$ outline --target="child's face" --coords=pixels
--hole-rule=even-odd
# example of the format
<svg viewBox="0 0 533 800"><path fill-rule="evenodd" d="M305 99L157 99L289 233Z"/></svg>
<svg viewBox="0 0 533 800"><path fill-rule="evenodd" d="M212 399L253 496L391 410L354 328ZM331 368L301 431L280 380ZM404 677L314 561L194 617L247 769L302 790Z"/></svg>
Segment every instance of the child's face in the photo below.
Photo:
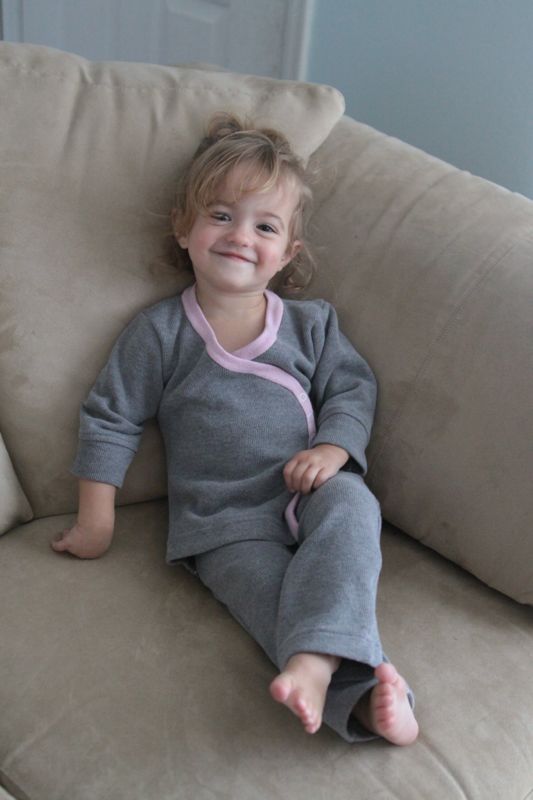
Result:
<svg viewBox="0 0 533 800"><path fill-rule="evenodd" d="M294 257L300 246L298 241L290 242L289 236L292 217L299 198L298 191L291 181L284 181L269 191L255 191L239 195L241 180L240 170L236 167L220 184L215 200L205 213L198 214L189 233L177 237L181 247L188 250L199 288L234 293L264 291L271 279Z"/></svg>

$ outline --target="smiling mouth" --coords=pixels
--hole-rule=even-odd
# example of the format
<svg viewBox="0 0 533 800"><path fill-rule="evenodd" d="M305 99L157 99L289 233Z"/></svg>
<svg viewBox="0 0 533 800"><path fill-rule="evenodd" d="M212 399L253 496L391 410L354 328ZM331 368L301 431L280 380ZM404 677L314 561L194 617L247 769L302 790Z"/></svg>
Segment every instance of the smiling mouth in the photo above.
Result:
<svg viewBox="0 0 533 800"><path fill-rule="evenodd" d="M244 263L253 264L254 262L250 259L238 253L232 252L218 252L217 255Z"/></svg>

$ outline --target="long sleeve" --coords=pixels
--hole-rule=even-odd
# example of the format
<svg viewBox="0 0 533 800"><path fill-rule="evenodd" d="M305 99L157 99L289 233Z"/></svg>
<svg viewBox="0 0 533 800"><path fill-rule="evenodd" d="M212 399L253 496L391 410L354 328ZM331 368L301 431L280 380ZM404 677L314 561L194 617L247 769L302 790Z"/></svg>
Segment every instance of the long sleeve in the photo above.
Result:
<svg viewBox="0 0 533 800"><path fill-rule="evenodd" d="M128 468L138 448L145 421L156 415L164 387L161 344L157 333L148 317L141 313L125 329L115 344L107 362L81 409L78 451L70 472L76 476L121 486Z"/></svg>
<svg viewBox="0 0 533 800"><path fill-rule="evenodd" d="M323 340L317 342L319 355L316 371L312 382L311 399L317 414L317 434L312 444L328 443L343 447L348 452L362 474L366 472L367 465L365 452L370 436L375 409L377 389L374 375L365 360L358 354L349 341L339 330L336 312L329 304L324 304L324 312L328 314L323 330Z"/></svg>

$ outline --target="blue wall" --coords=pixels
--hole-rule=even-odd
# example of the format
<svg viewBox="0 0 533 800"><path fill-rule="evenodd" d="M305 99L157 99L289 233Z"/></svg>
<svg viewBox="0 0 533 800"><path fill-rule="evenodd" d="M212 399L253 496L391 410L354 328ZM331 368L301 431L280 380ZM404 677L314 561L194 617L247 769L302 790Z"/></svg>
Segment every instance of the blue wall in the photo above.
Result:
<svg viewBox="0 0 533 800"><path fill-rule="evenodd" d="M406 141L458 166L533 198L533 0L316 0L307 76L309 80L334 85L344 93L350 116Z"/></svg>

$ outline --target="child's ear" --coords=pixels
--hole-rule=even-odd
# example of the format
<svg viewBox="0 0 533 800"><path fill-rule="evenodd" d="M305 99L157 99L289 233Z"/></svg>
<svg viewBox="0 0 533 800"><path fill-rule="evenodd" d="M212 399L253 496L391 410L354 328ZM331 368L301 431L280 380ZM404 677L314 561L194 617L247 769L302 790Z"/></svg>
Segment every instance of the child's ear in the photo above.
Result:
<svg viewBox="0 0 533 800"><path fill-rule="evenodd" d="M297 254L302 248L302 244L300 240L294 240L288 247L285 254L282 259L282 266L286 266L290 261L294 259Z"/></svg>
<svg viewBox="0 0 533 800"><path fill-rule="evenodd" d="M188 243L188 237L180 233L180 219L178 209L174 208L171 213L171 219L174 236L179 245L184 249L187 249Z"/></svg>

